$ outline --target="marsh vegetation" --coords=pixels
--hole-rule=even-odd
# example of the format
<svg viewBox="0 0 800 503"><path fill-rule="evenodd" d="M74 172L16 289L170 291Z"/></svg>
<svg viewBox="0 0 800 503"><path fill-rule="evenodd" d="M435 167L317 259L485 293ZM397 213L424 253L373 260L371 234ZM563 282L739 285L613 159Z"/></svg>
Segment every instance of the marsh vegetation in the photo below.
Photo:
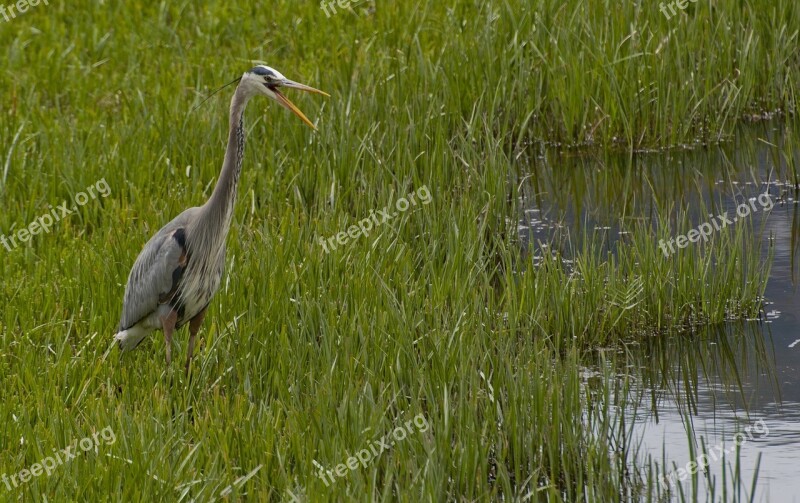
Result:
<svg viewBox="0 0 800 503"><path fill-rule="evenodd" d="M774 460L792 460L799 397L790 393L797 381L796 310L798 101L800 4L792 0L699 0L668 20L655 3L601 0L509 2L361 2L330 16L316 3L50 2L0 25L5 70L0 76L0 234L10 235L102 178L111 194L80 207L69 217L10 251L0 247L0 474L16 474L77 440L110 427L118 440L17 486L0 484L0 499L27 501L349 501L761 501L798 482ZM222 289L211 304L190 380L164 364L164 337L152 336L137 351L121 356L112 345L128 270L149 236L185 208L205 202L214 186L225 148L229 97L227 90L193 110L213 90L259 62L332 94L326 101L290 96L320 129L314 133L274 105L252 102L247 112L248 141ZM713 466L667 487L658 481L718 441L696 425L700 418L724 417L711 432L725 438L762 418L769 427L769 444L757 437ZM765 192L776 204L665 257L658 241L675 237ZM323 250L319 243L425 186L431 198L336 249ZM319 476L420 415L429 424L328 485ZM175 338L185 352L186 333Z"/></svg>

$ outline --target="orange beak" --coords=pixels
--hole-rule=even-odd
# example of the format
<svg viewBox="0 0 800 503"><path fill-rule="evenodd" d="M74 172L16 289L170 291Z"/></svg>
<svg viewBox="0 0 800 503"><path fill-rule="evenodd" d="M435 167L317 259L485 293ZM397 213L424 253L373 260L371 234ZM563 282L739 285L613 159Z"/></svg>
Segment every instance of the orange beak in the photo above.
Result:
<svg viewBox="0 0 800 503"><path fill-rule="evenodd" d="M317 129L311 121L284 95L277 89L272 88L272 91L276 96L278 103L295 114L306 124L310 127L315 130ZM282 87L301 90L310 93L322 95L326 97L330 97L330 95L320 90L289 80L285 80L279 85Z"/></svg>

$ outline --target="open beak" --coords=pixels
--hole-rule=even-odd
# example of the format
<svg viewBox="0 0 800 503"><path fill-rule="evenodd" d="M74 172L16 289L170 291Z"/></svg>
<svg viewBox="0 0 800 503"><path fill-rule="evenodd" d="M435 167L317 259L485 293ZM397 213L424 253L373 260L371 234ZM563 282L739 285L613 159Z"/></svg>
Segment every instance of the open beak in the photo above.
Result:
<svg viewBox="0 0 800 503"><path fill-rule="evenodd" d="M279 104L296 114L302 121L310 127L315 130L317 129L311 121L284 95L277 88L273 88L272 91L275 95ZM318 94L329 97L330 95L320 90L286 79L279 86L288 88L295 89L311 93Z"/></svg>

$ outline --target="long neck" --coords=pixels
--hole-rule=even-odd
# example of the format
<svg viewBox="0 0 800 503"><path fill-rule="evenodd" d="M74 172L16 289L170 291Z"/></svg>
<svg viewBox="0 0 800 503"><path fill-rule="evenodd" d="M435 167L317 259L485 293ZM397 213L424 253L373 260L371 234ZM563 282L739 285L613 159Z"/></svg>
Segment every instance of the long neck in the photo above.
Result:
<svg viewBox="0 0 800 503"><path fill-rule="evenodd" d="M211 197L207 203L207 207L227 210L232 209L235 203L239 178L243 159L245 140L245 133L243 121L247 100L238 87L232 99L230 109L230 121L228 142L223 165L219 178Z"/></svg>
<svg viewBox="0 0 800 503"><path fill-rule="evenodd" d="M215 231L224 238L229 229L237 196L237 189L241 170L245 144L244 113L248 98L238 87L232 99L230 109L230 122L228 142L223 165L218 181L210 198L203 207L203 218L206 229Z"/></svg>

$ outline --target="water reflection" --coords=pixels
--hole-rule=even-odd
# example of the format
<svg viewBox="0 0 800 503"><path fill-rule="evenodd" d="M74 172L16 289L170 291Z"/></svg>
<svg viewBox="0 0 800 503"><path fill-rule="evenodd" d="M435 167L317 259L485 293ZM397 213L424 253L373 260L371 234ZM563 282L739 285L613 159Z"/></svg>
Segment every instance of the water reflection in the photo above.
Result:
<svg viewBox="0 0 800 503"><path fill-rule="evenodd" d="M709 150L652 155L584 156L547 156L536 159L520 182L525 210L520 223L520 234L534 261L554 248L567 259L579 249L582 236L601 240L611 254L624 241L626 221L649 222L656 236L659 212L684 210L695 226L708 220L707 209L735 214L737 205L766 192L776 204L769 210L759 208L746 218L755 230L749 253L760 253L764 260L773 260L764 296L767 300L759 320L733 321L723 326L707 327L695 333L652 338L629 350L617 367L631 374L634 385L625 420L637 442L640 470L647 464L665 474L686 465L703 453L732 449L724 460L709 461L707 472L676 481L667 495L662 488L651 488L665 499L680 501L800 501L800 331L797 259L800 255L800 209L792 168L800 158L791 127L767 126L742 130L736 143ZM733 443L734 435L762 420L769 432L751 435L736 452ZM755 494L750 494L752 480L757 476Z"/></svg>

